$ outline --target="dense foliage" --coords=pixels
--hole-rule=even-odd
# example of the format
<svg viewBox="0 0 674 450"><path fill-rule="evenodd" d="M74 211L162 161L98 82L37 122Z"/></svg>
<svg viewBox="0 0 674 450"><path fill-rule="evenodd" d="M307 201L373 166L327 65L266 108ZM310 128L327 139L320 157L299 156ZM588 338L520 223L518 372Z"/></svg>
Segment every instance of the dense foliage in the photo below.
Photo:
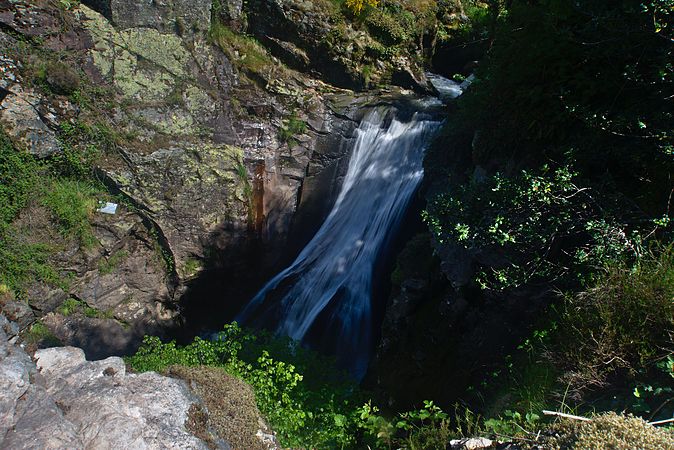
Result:
<svg viewBox="0 0 674 450"><path fill-rule="evenodd" d="M665 238L670 223L671 169L674 82L671 33L671 0L615 2L546 0L537 2L508 2L508 10L500 1L491 6L498 19L490 48L470 92L460 100L458 120L448 125L446 141L470 142L470 162L483 169L464 183L455 169L452 180L430 201L424 217L440 244L459 244L483 256L483 272L475 281L483 288L519 287L529 282L554 282L558 288L572 287L573 282L606 264L612 264L628 255L633 263L642 253L642 239ZM429 155L430 161L448 163L454 153L441 146Z"/></svg>
<svg viewBox="0 0 674 450"><path fill-rule="evenodd" d="M585 390L597 386L605 386L609 377L621 372L630 380L639 380L651 375L651 380L666 386L674 377L674 267L674 252L670 246L654 254L648 254L639 259L634 267L620 265L607 268L596 283L583 292L568 298L559 314L558 326L552 335L554 345L551 350L555 355L555 362L565 371L562 379L576 390ZM669 391L659 393L672 395L671 385Z"/></svg>
<svg viewBox="0 0 674 450"><path fill-rule="evenodd" d="M49 239L44 239L21 223L16 223L22 211L30 205L42 205L65 236L88 241L89 235L89 222L87 216L91 203L89 197L91 189L83 184L73 183L53 176L49 174L50 165L38 161L28 154L16 150L4 134L0 132L0 284L19 294L34 279L62 285L63 281L49 261L49 257L55 250L54 242Z"/></svg>
<svg viewBox="0 0 674 450"><path fill-rule="evenodd" d="M567 166L554 169L544 166L536 172L524 170L514 176L506 177L498 173L484 180L472 180L452 192L439 195L432 200L423 215L439 243L456 242L473 251L491 251L495 254L484 262L475 280L484 289L502 289L516 287L536 281L569 282L569 278L580 278L591 268L600 266L607 261L620 259L626 256L640 256L641 248L639 235L616 218L616 207L591 188L578 186L578 175ZM644 224L636 223L633 228Z"/></svg>
<svg viewBox="0 0 674 450"><path fill-rule="evenodd" d="M436 249L464 247L476 265L472 286L482 288L474 297L505 299L514 292L540 292L557 289L530 336L500 362L476 389L475 402L487 415L513 419L522 429L536 428L541 409L570 408L630 411L648 418L671 416L674 326L671 281L671 208L674 131L674 79L672 28L673 1L667 0L611 2L547 0L514 2L492 2L476 22L489 32L490 45L470 90L459 100L456 114L430 152L426 161L434 188L423 216L434 238ZM517 431L488 420L494 430L506 434Z"/></svg>
<svg viewBox="0 0 674 450"><path fill-rule="evenodd" d="M135 369L141 371L153 370L161 372L171 365L194 366L205 365L225 368L227 372L248 382L254 389L258 406L276 432L284 446L296 448L338 448L354 444L356 426L355 422L356 414L355 407L361 399L357 388L335 369L334 363L300 348L285 340L275 340L267 336L255 336L243 331L234 323L229 325L212 340L195 339L193 343L179 348L174 342L162 343L157 337L147 337L138 353L126 361ZM272 353L282 358L272 357Z"/></svg>
<svg viewBox="0 0 674 450"><path fill-rule="evenodd" d="M443 448L451 438L469 435L479 430L488 431L482 420L463 407L456 406L452 417L431 401L425 401L421 409L385 415L372 401L364 402L368 395L337 369L333 360L297 346L293 341L242 330L236 323L232 323L210 341L197 338L189 345L179 347L174 341L164 342L155 337L146 337L142 346L136 354L125 360L136 371L176 372L172 367L194 367L205 366L222 368L226 373L241 378L253 387L258 407L270 424L284 447L295 448L389 448L393 446L412 449ZM498 420L492 422L503 426L512 420Z"/></svg>

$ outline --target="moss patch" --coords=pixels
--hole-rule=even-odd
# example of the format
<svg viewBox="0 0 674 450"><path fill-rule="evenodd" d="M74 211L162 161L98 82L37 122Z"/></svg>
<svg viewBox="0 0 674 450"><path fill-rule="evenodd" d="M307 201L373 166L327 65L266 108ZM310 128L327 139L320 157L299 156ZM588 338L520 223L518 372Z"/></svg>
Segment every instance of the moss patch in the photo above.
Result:
<svg viewBox="0 0 674 450"><path fill-rule="evenodd" d="M631 416L624 416L613 413L608 413L596 417L591 421L586 422L570 421L564 421L557 424L552 429L557 436L550 441L550 448L585 449L625 449L664 450L674 448L674 433L670 430L655 427L646 423L643 419Z"/></svg>
<svg viewBox="0 0 674 450"><path fill-rule="evenodd" d="M265 448L256 436L260 414L255 403L255 398L252 388L243 381L228 374L222 369L202 366L189 368L180 366L171 366L167 371L169 375L184 379L192 389L203 401L208 412L207 425L236 450L261 450ZM203 423L203 416L198 421L202 436L205 430ZM202 414L195 414L193 418L197 418Z"/></svg>

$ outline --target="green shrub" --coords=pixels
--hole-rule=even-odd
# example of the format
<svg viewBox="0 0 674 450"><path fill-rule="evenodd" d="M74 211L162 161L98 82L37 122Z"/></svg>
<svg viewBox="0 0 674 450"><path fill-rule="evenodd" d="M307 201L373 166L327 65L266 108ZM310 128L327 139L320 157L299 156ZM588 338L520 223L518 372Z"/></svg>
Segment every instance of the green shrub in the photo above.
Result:
<svg viewBox="0 0 674 450"><path fill-rule="evenodd" d="M306 122L300 119L293 113L289 118L284 121L284 125L279 130L279 140L287 145L291 150L298 143L297 136L305 133L307 129L307 125Z"/></svg>
<svg viewBox="0 0 674 450"><path fill-rule="evenodd" d="M20 296L27 285L36 280L59 286L65 286L56 269L50 263L49 258L55 249L48 243L28 243L14 227L8 227L0 232L0 284L5 284Z"/></svg>
<svg viewBox="0 0 674 450"><path fill-rule="evenodd" d="M388 417L383 416L378 408L369 402L358 409L359 419L358 426L366 431L366 435L360 445L364 444L371 448L396 448L412 450L439 449L448 448L452 439L486 434L490 430L486 425L481 416L475 414L465 406L455 405L453 415L448 414L431 401L425 400L421 409L402 412Z"/></svg>
<svg viewBox="0 0 674 450"><path fill-rule="evenodd" d="M387 45L394 45L402 43L410 39L410 34L415 31L411 29L414 24L414 15L409 14L407 15L400 14L394 15L382 9L376 9L369 13L366 17L365 21L371 34L383 43Z"/></svg>
<svg viewBox="0 0 674 450"><path fill-rule="evenodd" d="M15 218L18 213L28 202L30 198L34 193L34 188L37 181L37 164L32 156L24 152L14 149L4 131L0 130L0 232Z"/></svg>
<svg viewBox="0 0 674 450"><path fill-rule="evenodd" d="M127 359L131 367L139 371L153 370L161 372L171 365L192 367L202 365L221 367L228 373L241 378L253 387L258 405L284 446L296 448L337 448L349 445L354 442L355 414L353 403L359 400L357 391L351 383L338 382L337 371L333 365L325 364L320 358L314 357L314 363L308 363L307 352L299 349L292 350L288 346L288 341L283 340L265 344L272 338L263 335L259 339L243 332L235 323L226 327L216 340L208 341L196 338L193 343L180 348L173 342L163 343L157 338L147 336L137 354ZM277 360L270 355L270 351L287 355L305 367L310 367L315 370L304 372L313 379L307 381L292 362Z"/></svg>
<svg viewBox="0 0 674 450"><path fill-rule="evenodd" d="M39 170L40 166L32 156L24 152L14 149L4 132L0 132L0 284L4 284L19 294L28 283L35 279L58 284L60 280L57 273L48 263L49 257L53 250L50 243L36 243L24 238L22 234L12 223L22 209L30 203L31 198L39 193L38 185L41 181Z"/></svg>
<svg viewBox="0 0 674 450"><path fill-rule="evenodd" d="M492 266L483 266L475 281L484 289L500 290L520 286L533 281L568 282L570 278L587 276L588 268L600 266L628 254L639 256L640 244L638 236L631 236L626 232L627 226L614 217L610 208L600 206L597 199L601 195L588 187L577 186L577 175L567 166L554 169L544 166L538 171L523 170L517 175L508 177L498 174L480 182L474 181L460 186L451 192L438 195L430 201L423 217L439 243L457 244L476 251L490 251L497 255ZM557 250L562 244L564 252Z"/></svg>

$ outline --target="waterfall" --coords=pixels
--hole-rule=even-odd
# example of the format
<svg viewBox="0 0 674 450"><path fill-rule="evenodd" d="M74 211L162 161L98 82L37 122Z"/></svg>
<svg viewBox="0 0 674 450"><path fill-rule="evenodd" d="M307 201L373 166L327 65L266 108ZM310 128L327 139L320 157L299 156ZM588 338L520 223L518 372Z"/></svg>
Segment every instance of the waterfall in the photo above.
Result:
<svg viewBox="0 0 674 450"><path fill-rule="evenodd" d="M355 377L361 378L366 371L372 349L372 301L373 273L377 259L400 222L415 191L423 177L423 153L440 122L426 114L418 112L407 123L395 118L388 120L391 110L379 108L368 113L357 130L347 172L339 195L329 215L316 234L290 266L271 279L250 302L238 317L242 322L254 321L291 338L334 352L341 364L347 367Z"/></svg>

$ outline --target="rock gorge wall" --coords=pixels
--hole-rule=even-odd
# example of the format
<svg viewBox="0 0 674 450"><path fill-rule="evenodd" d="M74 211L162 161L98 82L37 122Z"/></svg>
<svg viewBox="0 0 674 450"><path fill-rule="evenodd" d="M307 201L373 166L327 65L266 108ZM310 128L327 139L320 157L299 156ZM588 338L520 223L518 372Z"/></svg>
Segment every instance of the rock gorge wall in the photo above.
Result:
<svg viewBox="0 0 674 450"><path fill-rule="evenodd" d="M357 106L369 100L284 67L277 58L262 52L263 64L256 66L237 44L253 45L236 35L226 42L216 42L208 31L213 29L211 0L153 3L113 0L88 2L67 11L52 2L0 1L0 36L3 46L0 122L15 145L43 158L63 152L62 127L75 124L89 112L66 94L38 89L26 76L20 57L25 51L46 52L78 71L92 88L105 91L105 104L95 105L121 139L97 163L97 175L111 190L126 199L114 216L96 214L91 218L97 243L91 250L72 244L58 254L58 265L70 271L73 281L68 290L35 282L28 294L28 305L5 296L3 310L25 327L39 317L61 342L82 346L91 358L131 351L144 333L155 333L174 325L181 308L189 309L205 291L225 303L248 292L279 260L299 204L305 205L309 225L327 211L329 199L334 197L348 146L339 143L349 138L357 122ZM70 297L102 313L95 316L61 314L57 309ZM295 135L282 137L290 119L307 124ZM229 21L238 17L235 3L228 5ZM215 288L209 285L207 273L217 271ZM230 315L241 305L230 304Z"/></svg>

